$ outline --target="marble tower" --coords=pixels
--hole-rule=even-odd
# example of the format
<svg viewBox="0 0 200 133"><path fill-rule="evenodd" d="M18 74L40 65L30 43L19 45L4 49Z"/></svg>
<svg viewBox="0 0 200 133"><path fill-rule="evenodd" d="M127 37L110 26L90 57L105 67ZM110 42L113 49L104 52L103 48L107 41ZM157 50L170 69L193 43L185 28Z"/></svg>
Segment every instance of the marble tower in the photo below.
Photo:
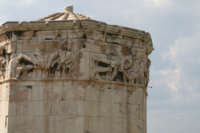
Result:
<svg viewBox="0 0 200 133"><path fill-rule="evenodd" d="M125 27L107 24L73 12L73 7L69 6L62 12L53 14L36 21L24 22L6 22L0 26L0 133L146 133L146 117L147 87L149 79L149 71L150 61L148 57L153 50L152 41L149 33L143 31Z"/></svg>

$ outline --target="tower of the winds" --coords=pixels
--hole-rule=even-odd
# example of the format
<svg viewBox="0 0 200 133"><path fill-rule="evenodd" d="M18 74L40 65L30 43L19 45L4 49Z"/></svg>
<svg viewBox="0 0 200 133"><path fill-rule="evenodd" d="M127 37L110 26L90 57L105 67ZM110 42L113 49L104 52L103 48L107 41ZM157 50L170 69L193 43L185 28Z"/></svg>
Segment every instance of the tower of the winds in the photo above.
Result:
<svg viewBox="0 0 200 133"><path fill-rule="evenodd" d="M147 87L149 79L149 71L150 61L148 57L153 50L151 37L149 33L143 31L115 25L112 25L97 21L83 15L74 13L72 7L67 7L64 12L56 13L36 21L22 22L6 22L0 26L0 133L146 133L146 115Z"/></svg>

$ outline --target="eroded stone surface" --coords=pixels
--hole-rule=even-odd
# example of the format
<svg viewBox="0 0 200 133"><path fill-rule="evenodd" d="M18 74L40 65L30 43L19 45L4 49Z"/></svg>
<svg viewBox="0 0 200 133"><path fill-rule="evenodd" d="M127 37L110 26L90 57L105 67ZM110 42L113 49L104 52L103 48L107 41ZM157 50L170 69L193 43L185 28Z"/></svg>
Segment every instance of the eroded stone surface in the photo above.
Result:
<svg viewBox="0 0 200 133"><path fill-rule="evenodd" d="M150 34L143 31L108 24L89 19L82 19L73 13L73 7L67 7L64 13L49 16L39 21L27 22L17 23L19 22L7 22L0 27L0 133L35 133L36 129L38 133L61 133L65 132L76 133L146 133L146 99L147 93L146 91L149 79L149 71L150 61L147 57L153 50ZM69 17L70 15L75 17Z"/></svg>

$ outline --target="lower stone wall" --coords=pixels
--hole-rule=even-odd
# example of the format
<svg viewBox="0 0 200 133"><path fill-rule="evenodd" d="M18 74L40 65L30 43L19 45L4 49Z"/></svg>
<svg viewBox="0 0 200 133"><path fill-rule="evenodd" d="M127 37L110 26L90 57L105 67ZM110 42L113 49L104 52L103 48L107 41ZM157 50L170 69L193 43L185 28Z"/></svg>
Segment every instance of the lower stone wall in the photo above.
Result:
<svg viewBox="0 0 200 133"><path fill-rule="evenodd" d="M7 132L8 120L8 116L9 110L8 112L9 100L9 84L7 83L2 83L4 84L0 84L0 133L5 133Z"/></svg>
<svg viewBox="0 0 200 133"><path fill-rule="evenodd" d="M146 96L143 89L134 89L132 92L125 86L91 83L84 81L63 81L56 80L52 81L14 81L10 83L9 95L6 96L9 101L7 115L2 115L6 113L0 113L1 117L0 132L3 133L63 133L65 132L74 133L143 133L146 127L145 123L146 115L146 102L145 98ZM6 112L5 104L1 101L1 107L4 106L1 110ZM0 89L1 93L6 90L4 85L4 87ZM5 126L5 116L7 121Z"/></svg>

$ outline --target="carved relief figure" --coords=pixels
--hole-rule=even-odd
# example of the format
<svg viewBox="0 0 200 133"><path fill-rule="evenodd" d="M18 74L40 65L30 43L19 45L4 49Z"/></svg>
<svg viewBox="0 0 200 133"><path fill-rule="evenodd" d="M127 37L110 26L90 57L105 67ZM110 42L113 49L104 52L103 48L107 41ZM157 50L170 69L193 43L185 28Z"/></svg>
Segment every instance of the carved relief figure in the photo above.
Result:
<svg viewBox="0 0 200 133"><path fill-rule="evenodd" d="M92 57L94 63L93 66L94 75L93 76L96 80L100 80L115 81L127 83L132 84L141 84L146 85L148 82L148 59L147 57L140 54L137 47L133 47L133 45L129 46L125 45L121 46L120 45L121 50L121 54L109 55L97 55ZM137 41L136 41L137 43L139 42ZM108 51L110 51L109 48Z"/></svg>
<svg viewBox="0 0 200 133"><path fill-rule="evenodd" d="M43 53L38 49L37 49L32 53L25 53L17 55L12 55L12 57L9 63L9 66L10 76L14 78L18 79L21 77L27 76L28 74L32 72L36 69L38 69L42 71L47 71L49 76L52 75L54 75L58 70L60 73L60 75L68 74L72 72L76 68L77 63L76 63L80 53L79 51L76 51L76 53L73 53L72 50L72 46L67 43L67 41L64 41L61 45L60 49L59 49L52 53Z"/></svg>
<svg viewBox="0 0 200 133"><path fill-rule="evenodd" d="M3 79L5 78L6 74L7 59L6 52L7 54L7 52L5 47L1 47L0 50L0 78Z"/></svg>
<svg viewBox="0 0 200 133"><path fill-rule="evenodd" d="M21 55L15 56L17 55L13 55L9 63L8 68L10 77L14 78L12 77L18 78L24 74L26 74L34 68L34 64L36 63L32 62L35 60L30 57L29 56L20 54Z"/></svg>
<svg viewBox="0 0 200 133"><path fill-rule="evenodd" d="M112 71L111 65L109 60L106 58L102 57L102 58L99 56L93 56L92 61L94 63L93 66L94 66L93 71L93 78L101 80L109 80L109 76Z"/></svg>
<svg viewBox="0 0 200 133"><path fill-rule="evenodd" d="M0 57L0 77L4 78L5 77L6 65L6 59L4 57Z"/></svg>

